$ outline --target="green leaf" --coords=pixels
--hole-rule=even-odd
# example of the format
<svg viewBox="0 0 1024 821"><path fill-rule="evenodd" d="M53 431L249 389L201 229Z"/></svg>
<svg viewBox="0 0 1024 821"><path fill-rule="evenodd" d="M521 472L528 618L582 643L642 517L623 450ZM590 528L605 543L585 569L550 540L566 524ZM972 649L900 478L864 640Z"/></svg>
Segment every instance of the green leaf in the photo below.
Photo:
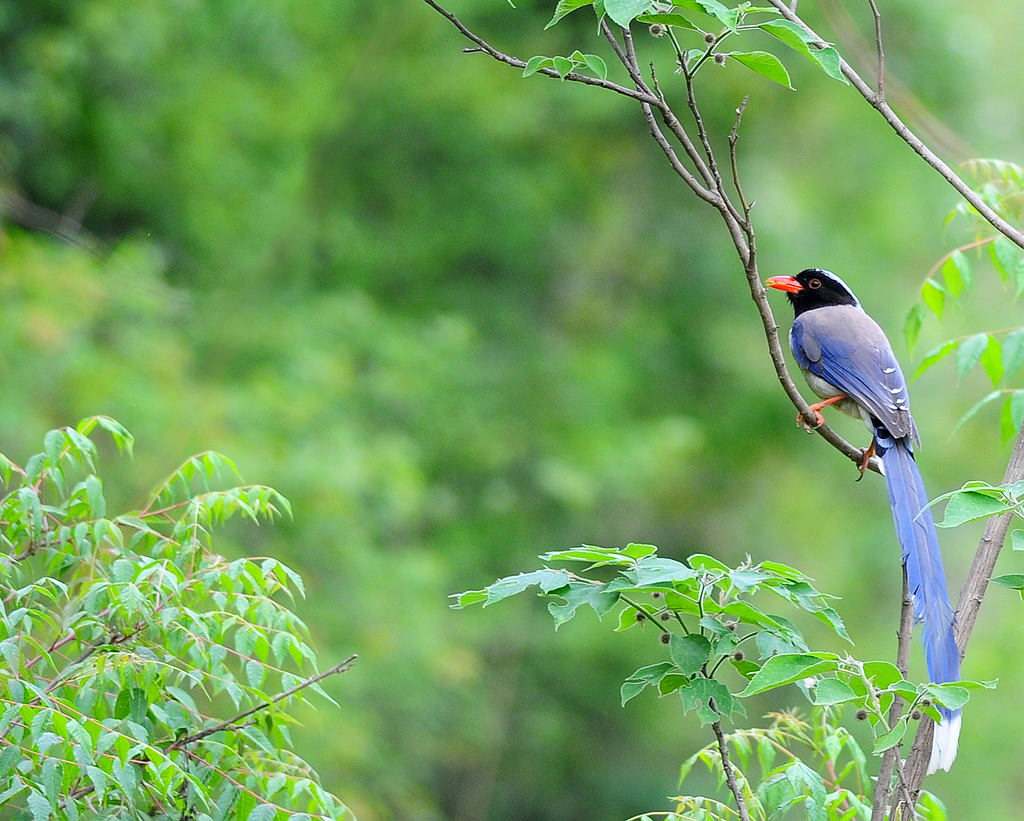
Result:
<svg viewBox="0 0 1024 821"><path fill-rule="evenodd" d="M996 584L1013 589L1024 590L1024 574L1005 574L991 578L990 582Z"/></svg>
<svg viewBox="0 0 1024 821"><path fill-rule="evenodd" d="M922 373L936 364L947 356L957 348L957 340L950 340L933 349L926 354L912 377L916 379Z"/></svg>
<svg viewBox="0 0 1024 821"><path fill-rule="evenodd" d="M945 291L944 287L934 280L930 278L925 281L921 291L921 296L925 305L941 320L945 303Z"/></svg>
<svg viewBox="0 0 1024 821"><path fill-rule="evenodd" d="M595 0L559 0L553 16L544 28L547 29L553 26L564 17L576 9L586 6L592 6Z"/></svg>
<svg viewBox="0 0 1024 821"><path fill-rule="evenodd" d="M583 54L583 61L591 72L597 77L603 80L607 80L608 72L606 62L599 55L591 54Z"/></svg>
<svg viewBox="0 0 1024 821"><path fill-rule="evenodd" d="M958 383L974 367L978 364L989 343L989 335L982 333L970 337L959 344L957 355L957 375Z"/></svg>
<svg viewBox="0 0 1024 821"><path fill-rule="evenodd" d="M1015 276L1017 265L1018 248L1012 241L1000 234L994 239L989 248L990 258L995 269L1004 281Z"/></svg>
<svg viewBox="0 0 1024 821"><path fill-rule="evenodd" d="M696 577L697 571L678 561L671 559L651 556L644 558L637 562L634 569L626 572L625 574L633 584L639 587L669 582L686 582Z"/></svg>
<svg viewBox="0 0 1024 821"><path fill-rule="evenodd" d="M909 351L913 352L917 340L919 336L922 325L925 312L925 306L919 302L913 306L908 313L904 325L904 336Z"/></svg>
<svg viewBox="0 0 1024 821"><path fill-rule="evenodd" d="M1013 375L1020 367L1024 362L1024 329L1020 329L1012 332L1005 337L1002 344L1002 355L1005 375L1008 377Z"/></svg>
<svg viewBox="0 0 1024 821"><path fill-rule="evenodd" d="M553 58L541 55L538 55L530 58L525 67L522 75L524 78L532 75L543 68L553 67L554 63Z"/></svg>
<svg viewBox="0 0 1024 821"><path fill-rule="evenodd" d="M31 791L28 796L27 802L31 815L33 821L47 821L51 816L53 812L52 804L39 792Z"/></svg>
<svg viewBox="0 0 1024 821"><path fill-rule="evenodd" d="M678 692L683 703L685 713L696 710L702 725L712 723L719 719L720 714L727 716L736 711L743 711L742 705L735 701L733 695L724 684L716 680L700 677L696 677L685 685L678 688Z"/></svg>
<svg viewBox="0 0 1024 821"><path fill-rule="evenodd" d="M1017 551L1024 550L1024 531L1018 528L1011 531L1010 536L1012 550Z"/></svg>
<svg viewBox="0 0 1024 821"><path fill-rule="evenodd" d="M879 754L901 742L905 736L908 724L908 720L906 716L901 716L892 729L889 730L876 737L873 746L873 753Z"/></svg>
<svg viewBox="0 0 1024 821"><path fill-rule="evenodd" d="M961 250L955 250L942 264L941 271L946 288L952 297L958 298L965 290L969 291L973 284L973 275L970 260Z"/></svg>
<svg viewBox="0 0 1024 821"><path fill-rule="evenodd" d="M1004 370L1002 359L1002 349L1000 344L994 336L988 335L988 343L980 358L980 363L988 376L994 387L997 387L1003 376Z"/></svg>
<svg viewBox="0 0 1024 821"><path fill-rule="evenodd" d="M522 592L534 585L538 585L543 594L566 586L571 578L566 570L545 568L540 570L499 579L482 591L470 591L452 596L457 599L456 608L483 601L485 607Z"/></svg>
<svg viewBox="0 0 1024 821"><path fill-rule="evenodd" d="M564 599L564 603L552 602L548 603L548 610L554 619L556 629L573 617L580 606L586 604L590 606L600 618L618 602L619 596L617 592L605 590L602 586L572 582L565 591L560 591L557 595Z"/></svg>
<svg viewBox="0 0 1024 821"><path fill-rule="evenodd" d="M605 0L605 11L610 18L621 27L628 28L633 19L647 11L651 4L651 0Z"/></svg>
<svg viewBox="0 0 1024 821"><path fill-rule="evenodd" d="M725 56L733 59L755 72L789 89L793 89L789 74L782 62L774 55L768 52L760 51L750 52L725 52Z"/></svg>
<svg viewBox="0 0 1024 821"><path fill-rule="evenodd" d="M1002 391L996 390L988 394L973 405L958 421L951 434L955 434L964 424L972 418L986 405L1000 398L1004 395Z"/></svg>
<svg viewBox="0 0 1024 821"><path fill-rule="evenodd" d="M848 81L841 71L839 54L831 45L823 44L819 49L819 42L807 30L795 23L784 19L776 19L759 24L759 27L790 47L815 62L830 77L848 85Z"/></svg>
<svg viewBox="0 0 1024 821"><path fill-rule="evenodd" d="M626 679L621 688L621 702L623 706L647 687L657 685L666 674L674 668L671 662L662 662L660 663L639 668Z"/></svg>
<svg viewBox="0 0 1024 821"><path fill-rule="evenodd" d="M817 705L828 705L840 703L857 698L857 696L849 685L839 679L829 678L824 678L817 681L813 689L812 702Z"/></svg>
<svg viewBox="0 0 1024 821"><path fill-rule="evenodd" d="M658 24L678 27L704 34L702 30L683 15L676 13L654 14L645 14L641 15L636 18L637 22L649 24Z"/></svg>
<svg viewBox="0 0 1024 821"><path fill-rule="evenodd" d="M946 708L952 710L959 710L966 704L971 694L967 688L951 683L946 684L929 684L926 689L938 701Z"/></svg>
<svg viewBox="0 0 1024 821"><path fill-rule="evenodd" d="M673 633L670 638L669 651L671 660L685 676L697 673L710 658L711 650L711 645L708 639L697 633L682 636Z"/></svg>
<svg viewBox="0 0 1024 821"><path fill-rule="evenodd" d="M1009 508L1008 504L999 496L992 493L980 492L976 490L962 490L954 493L947 505L943 521L936 524L940 527L955 527L968 522L1006 512Z"/></svg>
<svg viewBox="0 0 1024 821"><path fill-rule="evenodd" d="M807 654L778 654L769 658L743 691L738 696L744 698L806 678L835 670L838 666L837 655L829 653Z"/></svg>
<svg viewBox="0 0 1024 821"><path fill-rule="evenodd" d="M564 79L569 74L573 72L575 65L573 61L568 58L561 56L556 56L552 58L554 67L560 77Z"/></svg>
<svg viewBox="0 0 1024 821"><path fill-rule="evenodd" d="M902 680L903 676L897 667L890 662L880 661L864 662L864 672L866 677L870 679L876 688L885 689L897 682Z"/></svg>
<svg viewBox="0 0 1024 821"><path fill-rule="evenodd" d="M254 807L247 817L245 821L272 821L276 814L276 807L271 804L262 803Z"/></svg>

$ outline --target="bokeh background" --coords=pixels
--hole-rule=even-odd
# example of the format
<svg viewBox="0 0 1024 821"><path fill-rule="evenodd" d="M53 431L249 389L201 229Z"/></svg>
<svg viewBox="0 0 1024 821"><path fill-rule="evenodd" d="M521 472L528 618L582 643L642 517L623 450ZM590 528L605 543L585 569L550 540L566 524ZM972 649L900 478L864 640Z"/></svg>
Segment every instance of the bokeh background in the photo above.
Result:
<svg viewBox="0 0 1024 821"><path fill-rule="evenodd" d="M450 611L447 596L538 565L537 553L573 545L650 541L677 559L700 550L736 563L746 555L795 564L836 596L860 657L892 657L900 588L898 555L883 486L792 425L794 412L776 384L741 268L714 213L674 180L630 102L590 89L519 74L463 49L455 30L422 2L365 4L332 0L26 0L0 6L0 450L22 459L50 428L97 412L115 416L138 437L134 461L107 457L108 489L130 505L192 452L213 447L233 457L246 479L274 485L294 502L294 522L227 533L222 550L277 555L304 572L309 594L301 608L326 663L357 651L358 667L329 686L339 705L306 712L298 747L363 821L618 819L669 807L680 762L709 739L673 699L639 698L620 709L620 680L659 652L642 629L616 635L587 613L555 633L542 604L527 597L486 610ZM724 134L744 93L752 95L741 133L741 165L767 275L820 265L840 272L888 332L908 369L942 338L1020 324L1020 309L980 261L976 296L938 323L930 317L913 355L902 341L903 322L932 263L968 234L944 220L956 199L856 94L791 57L795 94L734 66L709 68L702 93L711 128ZM1022 6L993 1L893 0L882 4L893 101L950 161L982 156L1024 161L1024 115L1020 97ZM957 817L1013 818L1022 799L1023 722L1014 699L1024 684L1019 597L997 588L985 603L963 673L1001 683L969 704L956 768L927 782ZM919 462L934 496L975 478L999 481L1007 455L993 407L951 436L956 421L989 387L978 373L959 384L947 363L912 384L913 405L926 445ZM502 49L523 56L601 50L586 9L546 32L552 1L453 0L452 9ZM871 71L868 4L828 0L802 9L859 66ZM981 526L942 533L951 585L958 590ZM800 703L796 690L763 702L764 711ZM864 429L840 419L838 429L859 442Z"/></svg>

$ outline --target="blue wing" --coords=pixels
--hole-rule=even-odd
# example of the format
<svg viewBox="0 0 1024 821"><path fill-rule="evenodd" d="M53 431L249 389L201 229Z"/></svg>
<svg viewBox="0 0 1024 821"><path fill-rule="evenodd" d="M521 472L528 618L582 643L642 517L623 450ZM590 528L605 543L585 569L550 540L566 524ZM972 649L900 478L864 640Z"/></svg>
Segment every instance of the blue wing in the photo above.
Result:
<svg viewBox="0 0 1024 821"><path fill-rule="evenodd" d="M790 340L794 355L802 369L834 386L839 393L845 393L862 407L896 438L909 437L917 443L917 431L910 413L906 381L890 345L881 328L859 307L843 305L820 308L800 314L793 323Z"/></svg>

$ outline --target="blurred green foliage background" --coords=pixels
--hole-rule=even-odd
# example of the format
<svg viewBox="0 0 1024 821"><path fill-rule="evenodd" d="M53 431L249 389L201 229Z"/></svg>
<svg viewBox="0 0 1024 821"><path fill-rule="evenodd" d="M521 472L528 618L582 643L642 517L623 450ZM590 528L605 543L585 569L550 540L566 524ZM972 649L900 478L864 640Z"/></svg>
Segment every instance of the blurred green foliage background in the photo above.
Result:
<svg viewBox="0 0 1024 821"><path fill-rule="evenodd" d="M358 667L330 686L340 705L307 712L299 749L362 820L616 819L667 806L679 762L707 740L673 702L646 696L619 708L620 680L659 651L642 629L614 636L590 618L553 633L544 608L526 601L457 614L446 596L537 565L536 554L574 544L649 541L676 558L702 550L734 563L747 554L799 566L835 595L861 658L892 657L900 588L899 558L883 486L792 425L794 413L776 384L742 273L714 213L677 184L628 100L517 72L462 50L456 31L423 3L372 4L324 0L28 0L0 7L0 450L21 458L47 429L97 412L115 416L138 437L136 460L116 464L129 504L191 453L211 446L233 457L247 479L274 485L294 502L295 521L246 535L246 546L289 561L306 575L310 595L302 607L326 663L357 651ZM741 163L766 273L791 273L812 264L840 271L890 335L907 368L915 361L901 342L902 321L932 263L965 236L942 223L955 198L853 92L791 58L795 94L733 66L707 71L702 95L714 130L727 131L740 98L752 94L741 136ZM913 90L896 101L952 161L980 155L1022 161L1019 42L1024 13L1015 3L896 0L882 4L891 77ZM927 782L957 816L1012 817L1024 794L1019 775L1024 733L1011 701L1024 683L1019 644L1020 602L1003 589L990 591L963 674L1001 683L969 704L956 768ZM993 409L950 437L955 422L987 388L977 373L957 387L949 363L913 383L914 408L925 443L920 462L933 496L976 478L999 481L1006 457ZM521 55L600 51L589 10L543 32L554 3L456 0L452 9L503 50ZM926 327L915 358L946 336L1021 323L992 274L969 305ZM855 61L871 52L868 5L828 0L803 11ZM942 532L951 588L958 589L981 527ZM866 435L855 421L834 423L855 442Z"/></svg>

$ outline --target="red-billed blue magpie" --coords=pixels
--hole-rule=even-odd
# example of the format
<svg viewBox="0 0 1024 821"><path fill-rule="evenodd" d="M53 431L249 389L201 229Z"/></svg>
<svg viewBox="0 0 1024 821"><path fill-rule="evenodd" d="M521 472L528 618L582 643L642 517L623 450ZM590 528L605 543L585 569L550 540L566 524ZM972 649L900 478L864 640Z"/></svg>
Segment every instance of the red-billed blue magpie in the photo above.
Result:
<svg viewBox="0 0 1024 821"><path fill-rule="evenodd" d="M907 385L888 339L875 321L864 311L855 295L837 275L814 267L793 276L770 277L765 285L785 292L796 313L790 333L791 350L811 389L823 400L811 406L822 424L821 407L831 404L852 415L861 417L873 433L873 443L866 453L862 471L874 451L880 456L916 619L923 623L922 634L929 676L934 683L960 680L960 659L953 632L954 613L949 599L937 536L924 485L913 454L913 447L921 442L910 411ZM943 709L935 731L929 774L940 768L948 771L956 755L961 721L960 712Z"/></svg>

